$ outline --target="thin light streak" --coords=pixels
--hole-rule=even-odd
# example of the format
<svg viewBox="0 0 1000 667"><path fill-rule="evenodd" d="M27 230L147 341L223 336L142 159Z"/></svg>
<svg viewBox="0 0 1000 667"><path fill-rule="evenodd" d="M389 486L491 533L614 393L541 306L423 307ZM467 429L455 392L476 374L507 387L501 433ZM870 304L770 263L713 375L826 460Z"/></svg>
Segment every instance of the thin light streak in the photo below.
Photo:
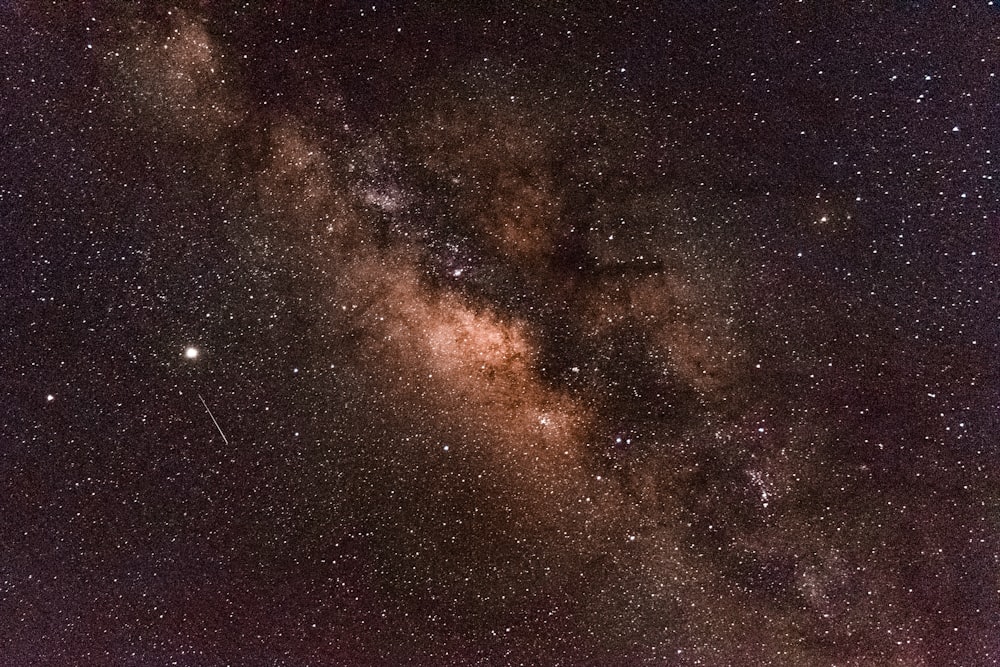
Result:
<svg viewBox="0 0 1000 667"><path fill-rule="evenodd" d="M227 446L230 445L227 438L203 397L199 393L198 396L219 432Z"/></svg>

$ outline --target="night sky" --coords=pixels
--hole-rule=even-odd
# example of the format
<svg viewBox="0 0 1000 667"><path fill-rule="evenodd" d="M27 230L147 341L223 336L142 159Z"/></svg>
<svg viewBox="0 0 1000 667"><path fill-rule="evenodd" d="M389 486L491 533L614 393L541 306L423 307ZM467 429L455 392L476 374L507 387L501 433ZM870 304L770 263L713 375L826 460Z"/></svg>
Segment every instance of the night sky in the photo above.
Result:
<svg viewBox="0 0 1000 667"><path fill-rule="evenodd" d="M0 665L468 666L959 666L1000 665L1000 13L993 2L394 2L0 2Z"/></svg>

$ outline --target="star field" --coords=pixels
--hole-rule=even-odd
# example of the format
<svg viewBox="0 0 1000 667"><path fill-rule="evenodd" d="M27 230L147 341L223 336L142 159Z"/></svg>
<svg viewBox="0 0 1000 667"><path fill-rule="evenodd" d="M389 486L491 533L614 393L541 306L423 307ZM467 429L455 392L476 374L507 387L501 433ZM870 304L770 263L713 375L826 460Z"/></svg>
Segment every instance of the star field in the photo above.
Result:
<svg viewBox="0 0 1000 667"><path fill-rule="evenodd" d="M1000 663L1000 368L1000 191L997 180L1000 20L993 2L735 3L353 3L64 3L0 2L2 299L4 313L0 435L0 663L7 665L352 665L974 666Z"/></svg>

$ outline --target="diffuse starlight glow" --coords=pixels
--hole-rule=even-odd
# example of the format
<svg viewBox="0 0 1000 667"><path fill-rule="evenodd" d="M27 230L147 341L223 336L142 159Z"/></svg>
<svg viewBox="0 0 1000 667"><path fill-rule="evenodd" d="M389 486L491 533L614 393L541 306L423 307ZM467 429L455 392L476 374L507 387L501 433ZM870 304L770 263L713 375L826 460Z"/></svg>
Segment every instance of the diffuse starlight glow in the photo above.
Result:
<svg viewBox="0 0 1000 667"><path fill-rule="evenodd" d="M967 8L828 13L793 2L739 9L608 5L503 9L415 2L403 6L306 3L271 8L205 2L100 15L96 6L11 4L1 10L9 75L11 172L0 186L0 204L13 222L10 301L14 342L4 451L9 553L0 580L19 612L0 622L0 662L13 664L200 663L660 665L993 665L1000 601L988 574L1000 544L989 474L998 464L989 429L996 336L988 317L997 269L987 245L989 145L975 129L987 126L992 16ZM961 35L963 50L938 48Z"/></svg>

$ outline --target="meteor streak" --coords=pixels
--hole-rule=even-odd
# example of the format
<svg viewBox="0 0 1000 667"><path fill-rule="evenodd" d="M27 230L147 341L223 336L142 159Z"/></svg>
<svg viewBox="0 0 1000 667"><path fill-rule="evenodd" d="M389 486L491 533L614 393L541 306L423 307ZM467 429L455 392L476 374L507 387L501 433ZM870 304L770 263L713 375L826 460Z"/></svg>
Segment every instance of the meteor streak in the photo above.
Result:
<svg viewBox="0 0 1000 667"><path fill-rule="evenodd" d="M230 445L227 438L203 397L199 393L198 396L205 408L224 441L227 446Z"/></svg>

